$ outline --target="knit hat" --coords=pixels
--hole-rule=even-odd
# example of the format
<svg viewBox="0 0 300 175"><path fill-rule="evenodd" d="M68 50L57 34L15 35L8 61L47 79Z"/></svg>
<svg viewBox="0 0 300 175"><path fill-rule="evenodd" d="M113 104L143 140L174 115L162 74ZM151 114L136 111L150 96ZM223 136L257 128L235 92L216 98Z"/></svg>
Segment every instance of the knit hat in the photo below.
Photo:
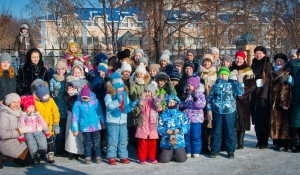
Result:
<svg viewBox="0 0 300 175"><path fill-rule="evenodd" d="M184 65L184 61L180 59L176 59L174 62L174 66L178 66L183 67Z"/></svg>
<svg viewBox="0 0 300 175"><path fill-rule="evenodd" d="M98 72L100 70L106 73L105 74L109 73L108 72L108 66L106 61L104 61L100 63L99 64L97 68Z"/></svg>
<svg viewBox="0 0 300 175"><path fill-rule="evenodd" d="M11 103L15 101L20 101L21 102L20 96L18 94L14 93L9 93L11 94L6 95L4 99L5 105L7 105L7 106Z"/></svg>
<svg viewBox="0 0 300 175"><path fill-rule="evenodd" d="M169 54L164 53L164 54L161 55L159 59L159 63L160 62L163 60L167 62L168 64L170 60L170 58Z"/></svg>
<svg viewBox="0 0 300 175"><path fill-rule="evenodd" d="M260 51L263 52L266 56L267 51L265 47L263 46L258 46L254 49L254 53L258 52L256 51Z"/></svg>
<svg viewBox="0 0 300 175"><path fill-rule="evenodd" d="M29 28L27 24L21 24L20 29L22 29L20 30L25 29L29 30Z"/></svg>
<svg viewBox="0 0 300 175"><path fill-rule="evenodd" d="M140 64L135 70L135 73L139 73L138 72L142 73L146 75L146 70L144 66L145 65Z"/></svg>
<svg viewBox="0 0 300 175"><path fill-rule="evenodd" d="M144 57L140 57L138 60L138 65L140 65L140 63L146 63L144 64L148 65L148 58Z"/></svg>
<svg viewBox="0 0 300 175"><path fill-rule="evenodd" d="M79 50L79 47L77 43L73 41L72 40L69 44L68 48L69 52L73 46L76 46Z"/></svg>
<svg viewBox="0 0 300 175"><path fill-rule="evenodd" d="M290 56L292 54L297 54L297 49L291 49L290 51L289 49L288 55Z"/></svg>
<svg viewBox="0 0 300 175"><path fill-rule="evenodd" d="M146 92L146 90L151 92L152 97L156 95L157 86L155 84L151 83L147 85L147 87L146 85L144 89Z"/></svg>
<svg viewBox="0 0 300 175"><path fill-rule="evenodd" d="M138 48L134 50L134 54L139 53L143 54L141 55L144 56L144 53L143 49Z"/></svg>
<svg viewBox="0 0 300 175"><path fill-rule="evenodd" d="M279 53L275 55L274 58L274 62L278 59L280 58L284 60L286 63L288 60L288 59L286 55L282 53Z"/></svg>
<svg viewBox="0 0 300 175"><path fill-rule="evenodd" d="M227 75L229 77L230 76L230 72L229 68L228 68L224 66L223 66L219 69L218 76L219 76L223 74Z"/></svg>
<svg viewBox="0 0 300 175"><path fill-rule="evenodd" d="M171 52L167 49L163 51L162 54L166 54L170 56L171 56Z"/></svg>
<svg viewBox="0 0 300 175"><path fill-rule="evenodd" d="M186 54L190 52L191 53L192 53L194 57L198 54L197 53L195 49L188 49L186 53Z"/></svg>
<svg viewBox="0 0 300 175"><path fill-rule="evenodd" d="M28 108L30 106L34 106L35 110L36 108L35 104L35 100L34 96L30 95L28 96L24 95L20 97L21 99L21 103L23 106L23 108L26 112Z"/></svg>
<svg viewBox="0 0 300 175"><path fill-rule="evenodd" d="M161 65L157 64L152 63L151 65L150 63L149 70L152 69L157 70L155 71L159 72L160 66Z"/></svg>
<svg viewBox="0 0 300 175"><path fill-rule="evenodd" d="M55 69L57 69L61 67L61 68L65 68L65 70L68 70L67 66L66 61L65 59L60 59L57 63Z"/></svg>
<svg viewBox="0 0 300 175"><path fill-rule="evenodd" d="M245 61L246 59L246 55L244 51L239 51L235 54L235 58L238 56L242 57Z"/></svg>
<svg viewBox="0 0 300 175"><path fill-rule="evenodd" d="M119 60L122 60L123 58L130 57L130 50L128 49L124 49L126 50L117 53L117 56Z"/></svg>
<svg viewBox="0 0 300 175"><path fill-rule="evenodd" d="M232 64L232 60L233 60L231 56L227 55L225 55L222 59L222 61L226 61L230 62L231 66Z"/></svg>
<svg viewBox="0 0 300 175"><path fill-rule="evenodd" d="M110 79L111 77L111 82L113 86L116 90L119 88L124 87L124 83L122 79L121 80L121 75L119 73L115 72L111 75Z"/></svg>
<svg viewBox="0 0 300 175"><path fill-rule="evenodd" d="M78 91L76 92L81 92L81 91L84 86L85 85L88 83L83 79L77 79L79 80L74 80L70 82L70 85Z"/></svg>
<svg viewBox="0 0 300 175"><path fill-rule="evenodd" d="M132 70L132 69L131 65L126 62L123 62L121 66L121 72L125 71L129 71L131 74Z"/></svg>
<svg viewBox="0 0 300 175"><path fill-rule="evenodd" d="M3 52L0 57L0 62L7 61L11 63L12 61L12 59L10 54L6 52Z"/></svg>
<svg viewBox="0 0 300 175"><path fill-rule="evenodd" d="M208 60L212 62L210 63L213 63L213 58L211 54L206 54L202 57L201 62L202 64L204 60Z"/></svg>
<svg viewBox="0 0 300 175"><path fill-rule="evenodd" d="M86 85L85 84L81 91L80 96L83 97L90 98L91 96L91 92L88 86Z"/></svg>
<svg viewBox="0 0 300 175"><path fill-rule="evenodd" d="M95 59L97 63L101 63L103 61L108 59L107 55L103 53L99 53L101 54L97 54L95 57Z"/></svg>
<svg viewBox="0 0 300 175"><path fill-rule="evenodd" d="M156 81L158 82L159 81L169 81L169 76L164 72L159 72L156 77Z"/></svg>
<svg viewBox="0 0 300 175"><path fill-rule="evenodd" d="M84 65L83 62L79 60L78 61L77 59L73 61L72 66L76 65L80 65L83 69Z"/></svg>
<svg viewBox="0 0 300 175"><path fill-rule="evenodd" d="M170 79L174 81L180 81L180 77L179 70L177 68L173 68L175 69L171 72L170 77Z"/></svg>
<svg viewBox="0 0 300 175"><path fill-rule="evenodd" d="M194 63L190 61L185 61L184 66L184 68L189 66L193 68L191 69L194 69Z"/></svg>
<svg viewBox="0 0 300 175"><path fill-rule="evenodd" d="M191 77L187 80L187 84L189 84L193 86L194 88L198 88L200 83L200 78L197 76L193 76Z"/></svg>
<svg viewBox="0 0 300 175"><path fill-rule="evenodd" d="M219 49L215 47L213 47L209 48L209 52L208 50L209 54L213 54L211 53L215 52L219 53Z"/></svg>
<svg viewBox="0 0 300 175"><path fill-rule="evenodd" d="M51 93L49 91L49 90L46 86L40 85L42 86L38 86L36 89L36 92L35 93L39 99L39 100L43 102L46 102L50 99L46 99L46 100L42 98L46 95Z"/></svg>

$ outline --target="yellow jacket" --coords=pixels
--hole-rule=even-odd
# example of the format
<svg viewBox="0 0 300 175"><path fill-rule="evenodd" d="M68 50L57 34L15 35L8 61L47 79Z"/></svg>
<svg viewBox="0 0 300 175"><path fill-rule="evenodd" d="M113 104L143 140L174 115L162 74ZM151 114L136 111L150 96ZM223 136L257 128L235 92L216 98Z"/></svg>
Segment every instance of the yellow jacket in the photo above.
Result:
<svg viewBox="0 0 300 175"><path fill-rule="evenodd" d="M50 132L51 136L54 135L53 128L53 124L59 124L60 118L59 110L56 104L53 99L53 98L50 97L48 102L41 102L38 97L35 96L35 101L36 107L38 111L44 119L48 125Z"/></svg>

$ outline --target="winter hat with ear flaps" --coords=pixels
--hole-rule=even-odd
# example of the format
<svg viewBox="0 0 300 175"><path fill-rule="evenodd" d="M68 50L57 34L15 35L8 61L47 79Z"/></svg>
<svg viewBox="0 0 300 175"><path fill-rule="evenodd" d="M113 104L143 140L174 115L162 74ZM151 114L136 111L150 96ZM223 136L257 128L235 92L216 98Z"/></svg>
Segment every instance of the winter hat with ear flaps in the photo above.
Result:
<svg viewBox="0 0 300 175"><path fill-rule="evenodd" d="M122 87L124 87L124 83L122 79L121 80L121 75L119 73L115 72L111 75L110 79L111 77L111 82L113 86L116 90Z"/></svg>

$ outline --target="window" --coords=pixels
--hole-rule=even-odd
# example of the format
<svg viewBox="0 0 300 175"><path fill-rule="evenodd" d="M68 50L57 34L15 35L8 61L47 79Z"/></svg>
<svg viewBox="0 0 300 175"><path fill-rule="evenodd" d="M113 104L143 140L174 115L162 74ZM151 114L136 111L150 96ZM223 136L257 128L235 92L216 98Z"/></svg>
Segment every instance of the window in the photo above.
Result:
<svg viewBox="0 0 300 175"><path fill-rule="evenodd" d="M108 44L112 44L112 37L110 36L108 36ZM102 44L106 44L105 41L105 37L102 37Z"/></svg>
<svg viewBox="0 0 300 175"><path fill-rule="evenodd" d="M173 43L173 44L175 47L179 45L182 46L184 45L184 38L180 37L182 38L176 37L175 36Z"/></svg>
<svg viewBox="0 0 300 175"><path fill-rule="evenodd" d="M195 45L196 43L194 38L190 37L188 37L188 46Z"/></svg>
<svg viewBox="0 0 300 175"><path fill-rule="evenodd" d="M98 37L87 37L87 42L88 46L89 44L96 45L99 41Z"/></svg>
<svg viewBox="0 0 300 175"><path fill-rule="evenodd" d="M128 28L128 18L126 18L121 22L120 23L120 27L123 27Z"/></svg>

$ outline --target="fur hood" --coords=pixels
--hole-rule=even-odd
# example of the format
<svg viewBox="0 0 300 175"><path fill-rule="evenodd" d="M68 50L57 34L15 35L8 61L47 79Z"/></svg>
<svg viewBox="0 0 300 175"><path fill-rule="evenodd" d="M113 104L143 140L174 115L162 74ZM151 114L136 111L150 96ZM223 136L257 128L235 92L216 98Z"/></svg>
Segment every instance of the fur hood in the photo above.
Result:
<svg viewBox="0 0 300 175"><path fill-rule="evenodd" d="M147 73L144 77L144 84L147 85L150 83L151 79L151 78ZM136 78L135 76L132 77L130 77L130 85L134 85L136 81L135 82Z"/></svg>
<svg viewBox="0 0 300 175"><path fill-rule="evenodd" d="M113 96L117 95L116 94L116 90L113 86L111 82L112 81L107 81L106 85L107 89L107 93L109 93ZM125 86L124 87L125 92L126 90L127 96L129 93L128 88Z"/></svg>

